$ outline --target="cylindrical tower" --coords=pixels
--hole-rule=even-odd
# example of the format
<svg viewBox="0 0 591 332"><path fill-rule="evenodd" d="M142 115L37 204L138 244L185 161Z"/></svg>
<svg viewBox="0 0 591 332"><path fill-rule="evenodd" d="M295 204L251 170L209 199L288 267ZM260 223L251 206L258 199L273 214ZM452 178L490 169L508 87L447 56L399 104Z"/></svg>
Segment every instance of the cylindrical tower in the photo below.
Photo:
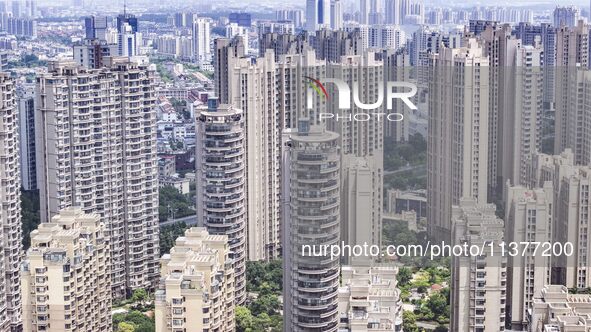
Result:
<svg viewBox="0 0 591 332"><path fill-rule="evenodd" d="M217 99L210 99L207 110L200 111L197 117L196 171L197 189L197 210L198 224L207 228L209 234L216 234L227 235L234 262L235 278L235 301L237 305L244 303L245 295L246 228L245 189L245 173L244 144L243 111L228 105L217 105Z"/></svg>

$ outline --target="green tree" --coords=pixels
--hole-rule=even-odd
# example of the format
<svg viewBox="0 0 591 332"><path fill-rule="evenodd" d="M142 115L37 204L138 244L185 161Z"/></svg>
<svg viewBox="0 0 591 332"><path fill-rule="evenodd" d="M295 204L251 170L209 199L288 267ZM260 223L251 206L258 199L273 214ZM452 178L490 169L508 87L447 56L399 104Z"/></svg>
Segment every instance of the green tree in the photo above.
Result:
<svg viewBox="0 0 591 332"><path fill-rule="evenodd" d="M117 331L120 332L135 332L135 326L132 324L125 322L120 322L117 326Z"/></svg>
<svg viewBox="0 0 591 332"><path fill-rule="evenodd" d="M161 226L159 238L160 244L160 253L162 254L169 253L171 248L173 247L177 238L184 235L186 229L190 227L184 222L180 222L169 225L166 225L162 227Z"/></svg>
<svg viewBox="0 0 591 332"><path fill-rule="evenodd" d="M195 213L194 206L193 202L185 195L181 193L175 188L171 186L165 186L159 189L159 218L161 222L167 220L170 212L173 212L174 218L180 218L196 214Z"/></svg>
<svg viewBox="0 0 591 332"><path fill-rule="evenodd" d="M280 304L277 296L272 294L267 294L260 296L250 305L251 313L256 316L259 316L264 313L270 315L277 314L277 310L280 306Z"/></svg>
<svg viewBox="0 0 591 332"><path fill-rule="evenodd" d="M147 291L145 289L141 289L141 288L133 291L133 293L131 299L134 302L138 302L142 303L148 300L149 299L149 295Z"/></svg>
<svg viewBox="0 0 591 332"><path fill-rule="evenodd" d="M120 331L120 325L127 329L122 331L145 332L155 332L155 322L153 318L148 317L142 313L136 310L131 311L131 312L123 314L114 314L112 319L114 327L116 325L116 331ZM129 331L129 327L133 328Z"/></svg>
<svg viewBox="0 0 591 332"><path fill-rule="evenodd" d="M433 293L427 300L425 304L427 308L431 311L436 319L442 317L447 317L449 314L449 308L447 302L447 300L445 296L439 293Z"/></svg>
<svg viewBox="0 0 591 332"><path fill-rule="evenodd" d="M409 311L403 311L403 330L406 332L418 332L419 330L417 325L416 324L416 316L413 312Z"/></svg>
<svg viewBox="0 0 591 332"><path fill-rule="evenodd" d="M252 316L251 312L247 307L241 306L236 306L235 311L236 327L238 332L244 332L251 328L251 325L252 327L254 321L254 317Z"/></svg>
<svg viewBox="0 0 591 332"><path fill-rule="evenodd" d="M40 210L39 191L24 191L24 189L21 193L21 205L22 225L23 237L22 242L25 250L29 248L30 244L30 232L36 229L40 222Z"/></svg>
<svg viewBox="0 0 591 332"><path fill-rule="evenodd" d="M397 279L398 282L400 286L407 285L412 279L412 272L410 268L406 267L401 267L398 272Z"/></svg>
<svg viewBox="0 0 591 332"><path fill-rule="evenodd" d="M447 327L443 325L440 325L436 327L433 332L447 332L449 331Z"/></svg>

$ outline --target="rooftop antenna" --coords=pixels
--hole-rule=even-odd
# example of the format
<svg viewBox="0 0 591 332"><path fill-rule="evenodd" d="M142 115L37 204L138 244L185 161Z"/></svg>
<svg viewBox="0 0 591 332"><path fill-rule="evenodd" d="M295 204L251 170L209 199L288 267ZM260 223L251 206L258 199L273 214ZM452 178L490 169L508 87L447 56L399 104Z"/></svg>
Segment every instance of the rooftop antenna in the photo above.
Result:
<svg viewBox="0 0 591 332"><path fill-rule="evenodd" d="M124 0L124 17L126 17L126 0Z"/></svg>

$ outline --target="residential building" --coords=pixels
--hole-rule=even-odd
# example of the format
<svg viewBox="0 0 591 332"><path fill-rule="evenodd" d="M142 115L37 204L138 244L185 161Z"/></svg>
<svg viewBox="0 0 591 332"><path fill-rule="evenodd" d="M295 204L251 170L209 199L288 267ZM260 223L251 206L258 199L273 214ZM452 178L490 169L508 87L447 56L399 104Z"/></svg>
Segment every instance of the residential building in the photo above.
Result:
<svg viewBox="0 0 591 332"><path fill-rule="evenodd" d="M284 205L282 222L283 228L283 258L284 274L283 283L284 305L284 330L297 332L314 330L321 331L337 331L340 317L338 311L338 292L340 269L339 257L331 257L329 253L313 255L304 246L313 246L317 248L340 244L340 154L338 144L338 135L319 126L310 126L308 119L300 119L297 131L286 130L283 146L283 190L282 201Z"/></svg>
<svg viewBox="0 0 591 332"><path fill-rule="evenodd" d="M20 171L22 186L24 190L37 190L37 174L35 139L35 107L34 103L35 99L35 86L32 84L25 84L16 88L16 92L18 105L19 121L19 125Z"/></svg>
<svg viewBox="0 0 591 332"><path fill-rule="evenodd" d="M551 262L551 283L579 289L590 287L591 283L591 271L587 268L590 264L591 250L587 225L590 219L589 213L590 205L588 197L591 180L591 167L575 165L574 155L569 148L560 155L551 156L539 154L532 160L531 179L530 184L539 186L547 181L552 183L553 191L552 242L572 246L572 255L553 255Z"/></svg>
<svg viewBox="0 0 591 332"><path fill-rule="evenodd" d="M438 54L432 54L429 69L429 118L427 176L427 218L429 234L436 237L450 238L452 205L458 205L461 198L475 198L479 204L487 203L487 194L489 97L489 60L484 54L483 46L471 37L464 48L442 48Z"/></svg>
<svg viewBox="0 0 591 332"><path fill-rule="evenodd" d="M6 73L0 73L0 134L0 183L0 240L2 244L0 251L0 331L19 331L22 326L21 306L22 302L22 294L20 284L20 266L22 258L22 246L21 201L21 186L18 139L19 135L18 118L16 103L16 93L13 79Z"/></svg>
<svg viewBox="0 0 591 332"><path fill-rule="evenodd" d="M155 316L157 332L180 331L192 332L211 331L235 331L234 300L234 273L232 257L227 235L210 235L205 228L193 227L186 230L184 235L176 239L175 245L168 254L163 255L161 262L161 281L155 296Z"/></svg>
<svg viewBox="0 0 591 332"><path fill-rule="evenodd" d="M72 206L79 206L86 213L98 213L105 224L108 240L111 246L113 297L120 298L139 288L149 289L155 286L158 276L159 239L158 210L158 165L156 153L156 122L154 82L154 73L145 66L130 62L125 58L106 58L105 67L98 69L87 69L69 61L49 63L48 73L37 78L35 107L37 175L40 194L42 222L47 222L62 209Z"/></svg>
<svg viewBox="0 0 591 332"><path fill-rule="evenodd" d="M564 26L568 27L572 27L576 26L578 22L581 18L580 12L578 7L574 6L557 6L553 13L553 25L558 28L560 28Z"/></svg>
<svg viewBox="0 0 591 332"><path fill-rule="evenodd" d="M386 266L360 267L344 266L341 268L342 284L339 288L339 304L340 322L339 331L386 331L391 332L402 331L402 301L400 297L401 291L397 287L398 267Z"/></svg>
<svg viewBox="0 0 591 332"><path fill-rule="evenodd" d="M211 59L210 40L210 20L206 18L196 18L192 24L193 47L194 57L195 61L199 63L208 61Z"/></svg>
<svg viewBox="0 0 591 332"><path fill-rule="evenodd" d="M492 204L480 204L474 199L461 200L458 206L454 206L452 218L453 228L453 245L465 245L469 248L473 246L479 248L487 246L482 255L474 255L469 252L459 255L452 255L452 270L450 294L451 311L450 330L460 332L469 332L473 331L490 332L504 331L506 316L505 307L507 299L506 287L507 279L507 257L502 255L500 247L496 246L488 247L489 243L497 244L503 241L504 233L504 222L495 215L496 206Z"/></svg>
<svg viewBox="0 0 591 332"><path fill-rule="evenodd" d="M27 251L22 271L23 321L23 330L32 332L45 331L65 332L74 330L90 332L99 331L112 331L110 257L107 231L105 225L98 214L85 214L80 208L67 208L52 217L51 221L39 224L38 229L31 232L31 246Z"/></svg>
<svg viewBox="0 0 591 332"><path fill-rule="evenodd" d="M242 110L226 104L218 104L217 98L210 98L208 108L197 113L196 162L196 187L201 189L197 196L197 222L199 226L205 227L211 235L226 235L228 240L229 248L233 253L233 266L235 277L234 288L234 299L237 306L245 302L246 294L247 227L247 212L246 201L247 197L245 175L246 160L244 122L245 115Z"/></svg>
<svg viewBox="0 0 591 332"><path fill-rule="evenodd" d="M557 29L556 46L555 102L555 136L554 153L559 154L567 148L572 149L575 156L575 162L578 164L584 164L584 158L581 150L582 146L583 133L587 126L582 122L583 116L587 116L588 112L584 112L576 110L576 102L571 95L577 91L571 91L576 85L583 82L577 82L578 79L585 79L577 71L589 68L589 26L579 21L575 27L570 27L562 26Z"/></svg>
<svg viewBox="0 0 591 332"><path fill-rule="evenodd" d="M281 251L279 222L280 216L280 145L281 113L277 107L277 95L276 80L275 58L272 51L268 50L265 56L254 61L246 57L241 38L230 40L217 40L216 52L219 56L216 68L216 89L221 101L244 111L244 155L246 184L245 189L245 201L247 212L247 244L249 260L273 259L279 257ZM298 85L292 81L292 85Z"/></svg>
<svg viewBox="0 0 591 332"><path fill-rule="evenodd" d="M551 182L545 182L544 188L528 189L522 186L507 186L505 224L505 242L510 243L531 243L531 247L518 249L526 250L523 255L509 256L507 260L507 316L511 321L511 329L517 331L523 331L527 328L530 309L533 305L536 293L550 283L551 262L550 257L543 255L542 243L551 243L552 239L553 207L553 190Z"/></svg>
<svg viewBox="0 0 591 332"><path fill-rule="evenodd" d="M587 294L570 294L567 287L559 285L548 285L539 290L534 301L529 318L529 327L528 332L568 332L587 331L591 326L590 320L591 314L591 295Z"/></svg>
<svg viewBox="0 0 591 332"><path fill-rule="evenodd" d="M305 29L310 33L325 28L330 28L331 20L331 0L306 0L306 22Z"/></svg>

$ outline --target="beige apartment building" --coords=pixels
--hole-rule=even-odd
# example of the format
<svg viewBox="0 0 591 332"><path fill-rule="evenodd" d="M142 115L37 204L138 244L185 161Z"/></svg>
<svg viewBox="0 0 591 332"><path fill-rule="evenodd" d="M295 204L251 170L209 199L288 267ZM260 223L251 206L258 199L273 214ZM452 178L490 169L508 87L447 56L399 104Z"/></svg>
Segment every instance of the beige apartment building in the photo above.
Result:
<svg viewBox="0 0 591 332"><path fill-rule="evenodd" d="M402 301L400 297L401 291L397 288L397 278L398 268L391 266L382 266L362 267L345 266L341 267L342 280L339 289L339 297L340 331L397 332L402 330Z"/></svg>
<svg viewBox="0 0 591 332"><path fill-rule="evenodd" d="M241 37L233 40L221 39L216 40L216 92L220 99L220 103L234 106L244 112L244 146L245 184L244 188L247 225L246 247L249 260L277 259L281 254L280 231L280 194L280 133L282 117L277 110L276 92L275 61L273 52L269 51L255 62L245 55L245 46Z"/></svg>
<svg viewBox="0 0 591 332"><path fill-rule="evenodd" d="M42 221L47 222L62 209L72 206L79 206L85 213L97 213L105 225L111 252L113 297L122 297L139 288L153 289L157 281L159 249L158 238L158 167L156 153L156 121L154 83L154 73L145 66L130 62L125 58L105 58L105 67L98 69L87 69L68 61L50 63L47 73L37 78L35 127L37 131L36 140L37 159Z"/></svg>
<svg viewBox="0 0 591 332"><path fill-rule="evenodd" d="M475 39L469 38L463 48L442 48L439 53L432 55L429 64L429 115L427 178L427 218L429 234L440 239L450 239L451 225L452 205L458 205L461 198L472 198L481 204L487 202L488 155L489 87L489 61L484 52L483 46Z"/></svg>
<svg viewBox="0 0 591 332"><path fill-rule="evenodd" d="M339 109L338 97L327 100L327 112L334 116L325 120L327 129L338 134L338 144L340 148L342 165L341 180L341 196L343 203L341 210L341 240L350 245L381 245L383 186L383 130L387 111L385 102L370 110L364 110L355 104L354 99L366 105L375 103L379 98L380 93L385 94L383 61L375 60L375 53L367 52L362 55L354 55L342 56L338 62L327 63L326 77L343 80L350 87L351 108ZM345 92L337 91L335 84L326 84L329 96L335 96ZM373 114L384 114L382 119ZM347 264L353 264L346 258Z"/></svg>
<svg viewBox="0 0 591 332"><path fill-rule="evenodd" d="M570 294L567 287L559 285L548 285L538 291L535 298L531 309L531 313L528 317L529 321L529 327L528 332L585 332L591 330L591 295L587 294Z"/></svg>
<svg viewBox="0 0 591 332"><path fill-rule="evenodd" d="M553 188L553 210L551 236L552 242L572 245L572 255L557 255L552 257L552 266L551 283L564 285L570 288L576 288L583 289L591 286L591 245L588 227L591 217L589 213L591 206L589 198L589 192L591 184L591 166L576 166L575 155L567 148L561 155L550 156L542 154L538 154L534 156L530 173L532 178L531 183L542 183L542 181L551 181Z"/></svg>
<svg viewBox="0 0 591 332"><path fill-rule="evenodd" d="M495 215L496 207L492 204L479 204L475 199L463 199L458 206L454 206L452 219L453 229L453 245L463 245L488 248L477 255L473 251L452 255L452 270L450 294L451 310L450 331L459 332L499 332L505 330L507 292L506 288L507 280L507 259L501 255L500 248L496 245L502 241L504 236L504 222ZM488 247L488 243L494 243L493 249Z"/></svg>
<svg viewBox="0 0 591 332"><path fill-rule="evenodd" d="M582 69L587 69L589 65L589 48L590 38L589 26L580 21L573 27L564 26L557 28L556 42L555 109L555 139L554 152L558 154L568 148L572 149L575 157L575 163L579 165L590 162L584 158L583 148L589 150L589 144L583 141L585 136L584 131L588 130L588 125L583 122L583 117L588 117L588 111L583 112L583 108L577 108L578 100L573 99L573 94L586 91L576 91L577 80L582 79L577 72Z"/></svg>
<svg viewBox="0 0 591 332"><path fill-rule="evenodd" d="M111 304L110 248L107 243L106 227L98 214L85 214L80 208L67 208L52 217L51 221L40 224L38 228L31 233L31 246L27 252L23 266L21 279L23 302L23 330L32 332L45 331L57 332L80 331L92 332L101 331L112 331Z"/></svg>
<svg viewBox="0 0 591 332"><path fill-rule="evenodd" d="M196 183L199 190L197 197L197 219L198 225L206 228L211 235L226 235L230 249L232 253L232 261L235 277L233 289L235 293L234 298L237 304L242 304L246 297L246 268L247 252L246 248L247 234L246 182L245 178L246 158L245 148L244 114L242 110L226 104L219 104L217 98L211 98L207 110L200 110L197 115L196 136Z"/></svg>
<svg viewBox="0 0 591 332"><path fill-rule="evenodd" d="M171 249L170 254L165 254L161 260L161 281L155 296L155 315L157 332L235 331L234 302L234 269L227 235L210 235L204 227L194 227L185 231L185 235L176 239L175 246Z"/></svg>
<svg viewBox="0 0 591 332"><path fill-rule="evenodd" d="M509 256L507 260L507 302L508 314L511 318L511 328L516 331L521 331L527 327L529 311L533 303L535 294L550 283L551 262L549 257L542 254L544 249L542 243L551 243L551 228L553 220L553 190L551 182L546 182L543 188L530 189L520 186L507 186L506 190L505 237L506 242L524 243L528 242L532 244L523 255ZM535 246L535 242L540 243L539 247Z"/></svg>
<svg viewBox="0 0 591 332"><path fill-rule="evenodd" d="M497 162L499 179L495 185L500 198L500 192L508 181L513 185L527 185L527 172L531 156L541 148L543 105L543 50L540 44L533 46L522 46L520 40L511 38L506 43L515 45L508 50L510 57L505 65L499 69L505 78L502 84L504 88L503 93L500 97L503 101L498 130L498 158Z"/></svg>
<svg viewBox="0 0 591 332"><path fill-rule="evenodd" d="M20 268L22 257L22 234L20 197L21 193L21 182L19 156L19 147L18 114L15 101L16 94L14 83L9 74L0 73L0 244L0 332L18 330L22 324L21 309Z"/></svg>

